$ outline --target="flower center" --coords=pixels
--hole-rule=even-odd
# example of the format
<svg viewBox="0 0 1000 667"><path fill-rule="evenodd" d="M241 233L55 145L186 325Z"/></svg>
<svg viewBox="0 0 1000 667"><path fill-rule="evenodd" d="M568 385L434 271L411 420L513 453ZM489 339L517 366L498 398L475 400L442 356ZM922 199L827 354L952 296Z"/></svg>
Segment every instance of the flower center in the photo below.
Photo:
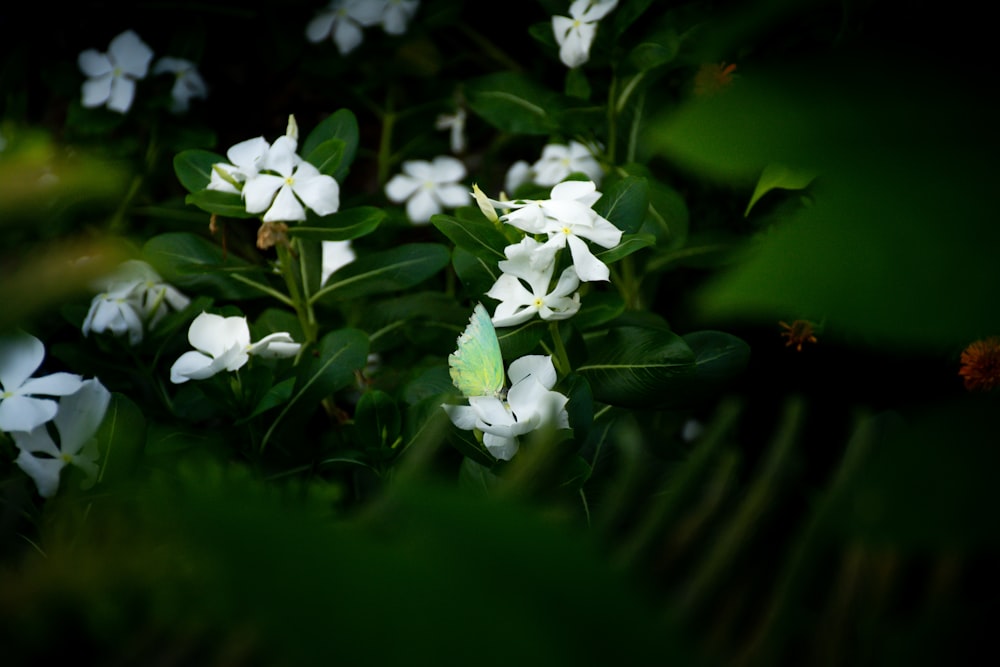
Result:
<svg viewBox="0 0 1000 667"><path fill-rule="evenodd" d="M295 180L293 176L289 176L284 179L285 180L285 184L289 186L290 187L294 185L295 181Z"/></svg>
<svg viewBox="0 0 1000 667"><path fill-rule="evenodd" d="M60 453L59 457L63 462L67 464L72 463L73 459L73 455L66 453Z"/></svg>

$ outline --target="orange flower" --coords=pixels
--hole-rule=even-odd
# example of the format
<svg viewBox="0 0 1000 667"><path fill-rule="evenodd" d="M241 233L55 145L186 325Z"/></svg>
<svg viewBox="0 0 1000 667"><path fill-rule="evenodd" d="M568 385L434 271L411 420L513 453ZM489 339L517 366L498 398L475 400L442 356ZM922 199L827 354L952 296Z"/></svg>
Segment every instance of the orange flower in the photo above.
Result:
<svg viewBox="0 0 1000 667"><path fill-rule="evenodd" d="M801 352L804 342L818 343L813 323L807 320L794 320L791 325L781 320L779 323L785 330L780 335L788 338L786 346L795 346L797 351Z"/></svg>
<svg viewBox="0 0 1000 667"><path fill-rule="evenodd" d="M1000 337L992 336L985 339L976 341L970 344L961 354L961 367L958 374L964 378L964 385L968 391L989 391L1000 384Z"/></svg>
<svg viewBox="0 0 1000 667"><path fill-rule="evenodd" d="M718 92L727 87L732 83L732 74L736 69L736 64L717 63L706 63L701 65L694 79L694 91L695 95L702 96Z"/></svg>

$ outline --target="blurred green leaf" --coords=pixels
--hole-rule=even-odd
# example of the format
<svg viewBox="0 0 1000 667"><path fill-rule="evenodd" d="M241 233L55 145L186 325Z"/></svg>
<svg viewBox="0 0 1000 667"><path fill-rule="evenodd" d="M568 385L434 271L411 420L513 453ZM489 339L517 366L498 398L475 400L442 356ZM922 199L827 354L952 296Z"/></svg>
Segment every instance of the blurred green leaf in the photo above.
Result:
<svg viewBox="0 0 1000 667"><path fill-rule="evenodd" d="M354 422L356 432L359 438L359 444L365 447L392 447L401 433L401 414L394 398L384 391L374 389L364 393L359 400L355 412Z"/></svg>
<svg viewBox="0 0 1000 667"><path fill-rule="evenodd" d="M749 202L744 212L744 217L748 216L751 209L764 195L774 189L786 189L797 190L806 188L815 178L816 174L810 171L792 170L780 164L771 163L767 165L762 171Z"/></svg>
<svg viewBox="0 0 1000 667"><path fill-rule="evenodd" d="M131 480L135 477L144 449L146 438L146 420L140 407L121 393L113 392L105 416L95 436L101 453L99 466L98 482L112 483Z"/></svg>

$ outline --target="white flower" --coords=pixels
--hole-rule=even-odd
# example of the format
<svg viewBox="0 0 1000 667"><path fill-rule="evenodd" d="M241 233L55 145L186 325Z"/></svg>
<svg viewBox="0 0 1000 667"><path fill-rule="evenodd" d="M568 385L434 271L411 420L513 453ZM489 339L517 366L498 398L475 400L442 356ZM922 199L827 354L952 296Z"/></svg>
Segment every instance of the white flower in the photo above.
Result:
<svg viewBox="0 0 1000 667"><path fill-rule="evenodd" d="M207 85L192 61L173 57L162 57L153 67L152 74L170 73L175 75L174 84L171 91L172 99L171 111L175 113L185 113L189 108L190 100L194 98L206 98L208 91Z"/></svg>
<svg viewBox="0 0 1000 667"><path fill-rule="evenodd" d="M436 129L441 130L450 130L450 147L453 153L459 154L464 151L466 145L464 132L467 113L464 108L458 108L454 114L441 114L437 117L435 125Z"/></svg>
<svg viewBox="0 0 1000 667"><path fill-rule="evenodd" d="M146 76L154 52L131 30L127 30L113 39L106 54L89 48L78 55L78 66L89 79L82 84L82 103L84 107L95 107L105 105L112 110L123 114L130 108L134 98L136 81Z"/></svg>
<svg viewBox="0 0 1000 667"><path fill-rule="evenodd" d="M332 0L327 7L319 12L306 26L306 37L311 42L319 42L331 35L341 55L345 55L360 45L363 35L362 29L380 22L385 0L374 2L370 0Z"/></svg>
<svg viewBox="0 0 1000 667"><path fill-rule="evenodd" d="M504 251L508 259L497 263L503 273L486 294L491 297L501 301L494 313L492 320L495 326L514 326L530 319L537 313L543 320L562 320L573 316L580 308L579 293L568 296L578 288L580 282L574 268L570 266L564 269L555 288L549 291L555 264L553 260L554 248L540 243L531 237L525 237L520 243L508 246ZM524 282L531 288L525 289Z"/></svg>
<svg viewBox="0 0 1000 667"><path fill-rule="evenodd" d="M350 263L356 259L356 255L352 248L350 239L342 241L321 241L322 258L321 271L321 284L325 284L328 277L333 273Z"/></svg>
<svg viewBox="0 0 1000 667"><path fill-rule="evenodd" d="M455 208L469 204L471 200L469 191L458 182L466 176L466 168L460 160L450 156L438 156L431 162L420 160L407 161L402 164L402 174L397 174L386 184L385 191L388 198L395 203L406 201L406 212L412 223L421 224L429 222L431 216L442 212L443 207Z"/></svg>
<svg viewBox="0 0 1000 667"><path fill-rule="evenodd" d="M400 35L406 32L408 23L417 11L419 4L419 0L383 0L377 3L373 0L368 0L374 4L382 4L384 8L382 11L381 23L386 33L394 35Z"/></svg>
<svg viewBox="0 0 1000 667"><path fill-rule="evenodd" d="M244 183L257 175L261 165L271 146L262 136L237 143L228 149L226 155L231 164L218 163L214 165L207 189L235 193L241 192L234 185L220 175L220 170L237 183Z"/></svg>
<svg viewBox="0 0 1000 667"><path fill-rule="evenodd" d="M190 303L190 299L164 281L149 264L140 260L129 260L124 262L111 274L94 285L102 291L92 299L90 309L82 324L82 332L86 337L91 331L98 333L109 331L116 336L128 335L130 344L134 346L142 340L145 328L153 329L167 313L168 309L181 310Z"/></svg>
<svg viewBox="0 0 1000 667"><path fill-rule="evenodd" d="M603 176L603 170L590 149L585 145L572 139L568 144L550 144L545 146L539 159L531 166L531 172L534 183L544 186L553 186L563 181L574 172L581 172L596 183L600 183Z"/></svg>
<svg viewBox="0 0 1000 667"><path fill-rule="evenodd" d="M31 378L32 374L40 367L45 355L44 345L40 340L28 334L19 332L0 336L0 431L30 431L56 416L58 409L56 401L36 396L63 396L76 392L83 383L82 376L59 371L39 378Z"/></svg>
<svg viewBox="0 0 1000 667"><path fill-rule="evenodd" d="M548 234L547 246L558 248L569 246L576 272L581 281L608 280L610 273L608 267L595 257L583 239L587 239L605 248L612 248L621 241L622 231L592 210L592 206L601 196L592 181L566 181L552 188L549 200L517 200L503 204L514 210L501 217L502 221L532 234Z"/></svg>
<svg viewBox="0 0 1000 667"><path fill-rule="evenodd" d="M234 371L246 364L251 354L267 357L288 357L296 355L301 347L286 331L272 334L251 345L249 328L245 317L237 316L224 317L219 315L204 312L192 321L188 333L188 340L196 351L186 352L177 359L171 368L170 377L171 381L178 384L193 379L205 379L223 370Z"/></svg>
<svg viewBox="0 0 1000 667"><path fill-rule="evenodd" d="M306 214L303 204L321 216L336 212L339 207L339 185L333 177L320 173L317 168L296 154L297 141L288 135L278 138L270 147L260 163L260 170L255 177L248 177L242 191L248 213L264 213L263 222L285 222L306 220Z"/></svg>
<svg viewBox="0 0 1000 667"><path fill-rule="evenodd" d="M88 487L96 481L98 470L96 460L98 455L97 446L94 436L105 416L110 399L110 393L96 378L82 383L77 391L64 397L59 401L58 412L53 421L59 436L59 445L57 446L45 425L40 425L27 432L15 432L11 434L15 444L20 451L15 463L33 479L40 495L46 498L52 497L58 489L62 469L68 465L76 466L86 474L84 488Z"/></svg>
<svg viewBox="0 0 1000 667"><path fill-rule="evenodd" d="M511 165L506 173L504 186L507 193L513 193L522 185L529 182L533 182L535 176L532 165L523 160L518 160Z"/></svg>
<svg viewBox="0 0 1000 667"><path fill-rule="evenodd" d="M505 400L491 396L469 397L469 406L443 404L444 408L455 426L464 430L476 429L483 432L483 443L493 456L502 460L510 460L519 449L518 437L536 429L547 427L560 429L569 427L568 414L565 408L569 398L551 389L558 379L550 356L540 355L527 355L512 362L508 370L508 375L512 385Z"/></svg>
<svg viewBox="0 0 1000 667"><path fill-rule="evenodd" d="M567 67L574 68L585 63L589 58L589 52L596 34L597 22L617 6L617 0L574 0L569 9L570 17L553 16L552 21L554 36L560 47L560 58Z"/></svg>

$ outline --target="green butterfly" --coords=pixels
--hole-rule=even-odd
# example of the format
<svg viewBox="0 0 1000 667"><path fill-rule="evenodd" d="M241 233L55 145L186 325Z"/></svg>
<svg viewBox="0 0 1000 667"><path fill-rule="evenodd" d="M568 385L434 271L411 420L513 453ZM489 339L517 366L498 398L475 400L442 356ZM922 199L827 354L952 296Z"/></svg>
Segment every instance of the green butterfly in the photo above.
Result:
<svg viewBox="0 0 1000 667"><path fill-rule="evenodd" d="M458 349L448 357L450 373L454 385L467 397L484 396L503 397L505 393L505 375L499 343L494 326L488 313L482 304L478 302L465 330L457 339Z"/></svg>

